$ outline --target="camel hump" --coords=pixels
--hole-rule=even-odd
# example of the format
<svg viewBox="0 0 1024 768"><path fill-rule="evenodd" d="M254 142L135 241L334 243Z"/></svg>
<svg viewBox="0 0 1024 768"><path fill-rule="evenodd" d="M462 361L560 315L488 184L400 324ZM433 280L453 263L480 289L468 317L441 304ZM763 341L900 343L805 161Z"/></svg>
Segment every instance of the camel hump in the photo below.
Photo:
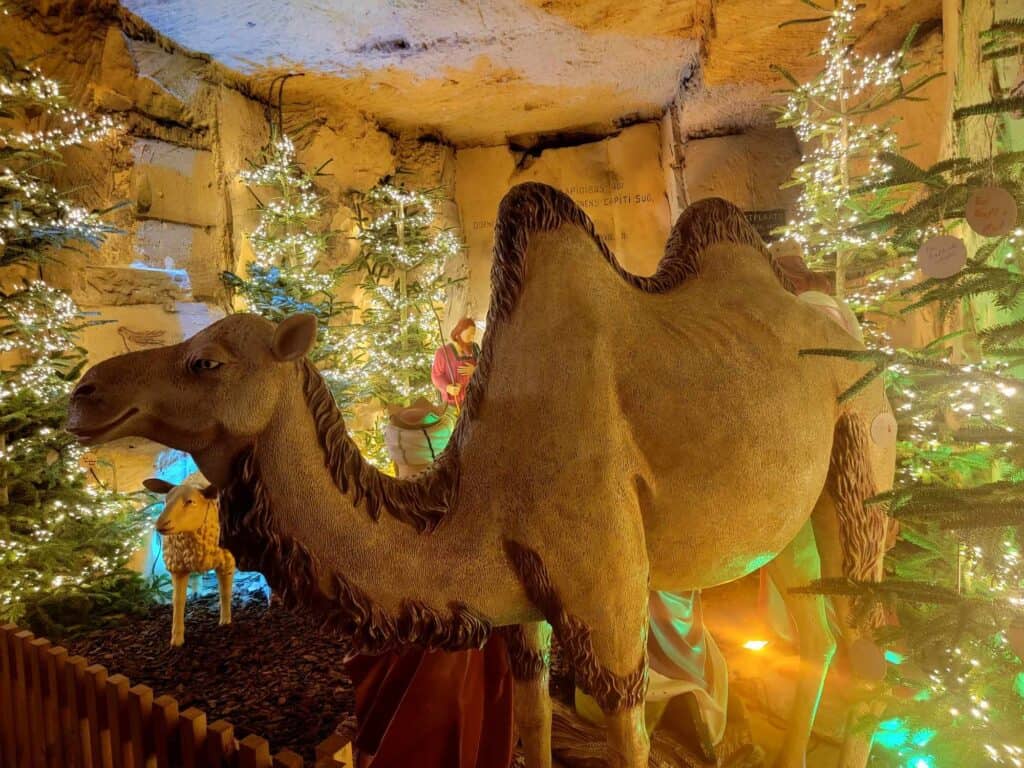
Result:
<svg viewBox="0 0 1024 768"><path fill-rule="evenodd" d="M598 234L591 219L568 195L546 184L535 182L527 182L515 186L507 193L500 204L495 226L494 257L492 265L492 307L498 312L488 321L507 318L522 289L526 266L525 257L531 233L554 230L564 225L576 226L585 234L624 282L647 293L663 293L700 274L704 252L716 243L731 242L751 247L769 263L781 285L792 292L793 288L790 280L768 251L759 235L738 207L721 198L706 198L692 204L683 211L672 230L656 272L649 276L639 276L626 271Z"/></svg>
<svg viewBox="0 0 1024 768"><path fill-rule="evenodd" d="M760 235L737 206L722 198L712 197L695 201L681 213L669 236L658 272L675 273L683 268L692 274L700 274L702 254L713 245L728 242L751 247L768 263L782 286L791 292L795 292L790 278L768 250Z"/></svg>

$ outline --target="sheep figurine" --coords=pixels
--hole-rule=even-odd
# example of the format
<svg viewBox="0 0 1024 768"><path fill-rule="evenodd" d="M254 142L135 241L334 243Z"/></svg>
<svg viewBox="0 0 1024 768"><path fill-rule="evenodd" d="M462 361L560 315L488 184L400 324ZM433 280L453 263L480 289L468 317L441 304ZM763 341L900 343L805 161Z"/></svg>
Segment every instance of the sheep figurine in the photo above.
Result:
<svg viewBox="0 0 1024 768"><path fill-rule="evenodd" d="M219 546L219 514L216 490L211 486L203 487L189 480L177 486L161 479L151 478L144 481L143 485L152 492L166 495L163 511L157 520L156 529L163 539L163 558L166 567L171 574L173 587L172 646L181 646L184 641L184 615L188 580L191 573L215 570L218 578L221 625L230 624L232 589L236 561L229 551Z"/></svg>

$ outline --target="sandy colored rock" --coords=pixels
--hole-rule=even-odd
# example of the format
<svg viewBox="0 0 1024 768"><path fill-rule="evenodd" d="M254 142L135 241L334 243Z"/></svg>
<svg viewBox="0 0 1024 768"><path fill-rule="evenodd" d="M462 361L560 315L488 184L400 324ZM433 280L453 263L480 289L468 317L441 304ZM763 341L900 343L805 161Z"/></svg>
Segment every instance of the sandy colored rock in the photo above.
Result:
<svg viewBox="0 0 1024 768"><path fill-rule="evenodd" d="M745 211L788 208L796 201L797 189L779 189L789 178L793 169L801 162L801 152L792 130L768 128L737 135L690 141L684 147L684 174L686 194L691 203L707 197L722 197Z"/></svg>
<svg viewBox="0 0 1024 768"><path fill-rule="evenodd" d="M214 164L212 152L176 146L165 142L144 139L136 141L133 147L132 188L136 214L144 217L199 226L215 226L218 222L218 208L224 204L217 194Z"/></svg>
<svg viewBox="0 0 1024 768"><path fill-rule="evenodd" d="M54 287L68 292L72 299L81 306L92 306L160 305L169 306L190 296L189 277L182 271L177 273L138 266L94 264L87 254L67 252L58 263L53 261L44 264L42 274L47 283Z"/></svg>
<svg viewBox="0 0 1024 768"><path fill-rule="evenodd" d="M540 181L554 186L568 194L595 222L598 232L628 270L643 274L652 273L661 257L669 229L669 210L660 158L661 141L658 123L647 123L628 128L615 137L574 147L546 150L537 156L519 156L506 148L485 148L462 150L457 153L456 194L467 247L467 277L465 311L478 317L484 317L490 293L489 279L494 220L500 201L509 188L524 181Z"/></svg>
<svg viewBox="0 0 1024 768"><path fill-rule="evenodd" d="M211 227L200 227L155 220L141 221L136 230L134 245L137 256L142 265L171 273L180 272L187 276L192 298L218 302L224 293L220 273L229 266L224 262L218 231Z"/></svg>
<svg viewBox="0 0 1024 768"><path fill-rule="evenodd" d="M285 71L303 71L307 75L288 83L288 100L322 103L335 113L357 109L373 116L396 133L404 129L437 133L457 144L496 144L511 136L586 127L606 133L615 130L623 116L657 117L674 95L682 70L695 59L698 44L687 38L641 32L636 25L623 29L618 22L589 32L575 20L514 0L489 0L474 5L451 0L418 0L400 5L326 5L305 1L292 4L288 18L282 18L279 5L261 0L231 0L213 5L173 0L128 0L125 5L167 36L192 49L212 54L222 64L258 78L262 93L272 76ZM661 19L665 3L657 2L642 16ZM682 14L664 14L669 18L688 18L685 7ZM619 12L619 20L636 15Z"/></svg>
<svg viewBox="0 0 1024 768"><path fill-rule="evenodd" d="M298 153L299 160L311 171L323 166L322 174L316 182L336 196L353 189L366 189L375 185L380 179L393 173L395 168L391 137L358 113L349 116L337 126L324 125L314 134L312 142Z"/></svg>

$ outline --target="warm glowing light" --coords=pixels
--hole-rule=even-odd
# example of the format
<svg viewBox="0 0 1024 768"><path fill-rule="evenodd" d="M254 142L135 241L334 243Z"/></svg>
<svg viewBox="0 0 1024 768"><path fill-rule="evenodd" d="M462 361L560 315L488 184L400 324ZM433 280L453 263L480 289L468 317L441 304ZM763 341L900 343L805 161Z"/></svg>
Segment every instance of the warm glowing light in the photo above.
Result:
<svg viewBox="0 0 1024 768"><path fill-rule="evenodd" d="M743 648L756 652L763 650L768 644L767 640L756 639L754 640L749 640L743 644Z"/></svg>

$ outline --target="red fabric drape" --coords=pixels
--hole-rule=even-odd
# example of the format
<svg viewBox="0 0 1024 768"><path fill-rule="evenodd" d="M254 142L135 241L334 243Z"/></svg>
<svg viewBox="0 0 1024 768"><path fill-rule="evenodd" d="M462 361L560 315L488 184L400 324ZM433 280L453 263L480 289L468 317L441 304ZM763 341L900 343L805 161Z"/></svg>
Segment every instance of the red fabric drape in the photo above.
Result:
<svg viewBox="0 0 1024 768"><path fill-rule="evenodd" d="M355 686L356 712L359 728L354 744L360 752L374 755L371 768L509 768L513 749L512 681L508 668L505 642L495 634L482 651L430 652L415 648L375 657L359 656L349 660L347 668Z"/></svg>

